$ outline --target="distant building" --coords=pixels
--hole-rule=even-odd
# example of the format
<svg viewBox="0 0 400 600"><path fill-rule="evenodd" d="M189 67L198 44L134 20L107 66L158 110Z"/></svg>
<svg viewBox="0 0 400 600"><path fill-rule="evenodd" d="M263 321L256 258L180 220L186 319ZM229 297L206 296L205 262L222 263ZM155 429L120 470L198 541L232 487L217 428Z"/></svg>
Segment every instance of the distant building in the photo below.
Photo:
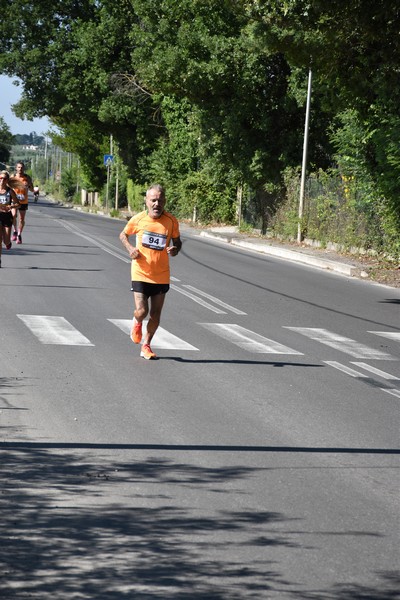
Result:
<svg viewBox="0 0 400 600"><path fill-rule="evenodd" d="M25 145L23 146L23 150L37 151L39 147L36 145L31 144L29 145Z"/></svg>

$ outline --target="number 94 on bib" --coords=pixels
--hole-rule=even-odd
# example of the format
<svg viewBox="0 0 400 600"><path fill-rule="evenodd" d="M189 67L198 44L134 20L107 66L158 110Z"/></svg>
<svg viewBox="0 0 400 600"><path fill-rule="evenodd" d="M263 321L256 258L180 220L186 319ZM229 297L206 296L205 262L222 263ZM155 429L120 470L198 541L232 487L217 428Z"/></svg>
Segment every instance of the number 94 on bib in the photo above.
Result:
<svg viewBox="0 0 400 600"><path fill-rule="evenodd" d="M167 240L167 236L163 234L144 231L142 235L142 246L148 248L155 250L159 250L162 251L166 246Z"/></svg>

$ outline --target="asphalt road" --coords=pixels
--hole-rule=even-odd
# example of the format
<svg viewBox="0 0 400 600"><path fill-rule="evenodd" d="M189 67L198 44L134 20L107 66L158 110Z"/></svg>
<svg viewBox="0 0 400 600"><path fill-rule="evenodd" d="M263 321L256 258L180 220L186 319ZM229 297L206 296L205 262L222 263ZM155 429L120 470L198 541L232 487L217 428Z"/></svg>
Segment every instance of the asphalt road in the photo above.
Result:
<svg viewBox="0 0 400 600"><path fill-rule="evenodd" d="M144 362L128 334L134 304L130 290L130 262L117 237L125 223L41 202L30 207L22 245L4 251L1 270L0 473L0 598L5 599L217 599L399 599L399 515L400 291L291 263L202 238L188 228L182 229L183 249L172 261L173 280L153 347L160 360Z"/></svg>

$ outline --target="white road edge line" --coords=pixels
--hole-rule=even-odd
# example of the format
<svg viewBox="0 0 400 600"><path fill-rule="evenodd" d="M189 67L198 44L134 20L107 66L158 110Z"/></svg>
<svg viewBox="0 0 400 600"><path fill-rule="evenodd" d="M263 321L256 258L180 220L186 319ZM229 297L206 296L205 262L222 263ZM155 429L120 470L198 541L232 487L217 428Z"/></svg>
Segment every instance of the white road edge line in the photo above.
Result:
<svg viewBox="0 0 400 600"><path fill-rule="evenodd" d="M173 284L170 285L170 288L190 298L197 303L217 314L227 314L226 312L219 309L215 307L198 297L184 289L180 288Z"/></svg>
<svg viewBox="0 0 400 600"><path fill-rule="evenodd" d="M326 364L347 374L355 378L368 378L368 376L342 364L336 361L322 361Z"/></svg>
<svg viewBox="0 0 400 600"><path fill-rule="evenodd" d="M397 341L400 341L400 332L391 332L373 331L369 331L367 332L378 336Z"/></svg>
<svg viewBox="0 0 400 600"><path fill-rule="evenodd" d="M380 388L381 390L394 396L400 398L400 390L398 390L394 388Z"/></svg>
<svg viewBox="0 0 400 600"><path fill-rule="evenodd" d="M182 286L210 300L216 304L238 315L246 315L248 314L228 304L209 294L190 285L184 285Z"/></svg>
<svg viewBox="0 0 400 600"><path fill-rule="evenodd" d="M362 379L368 379L367 375L360 373L342 364L335 361L323 361L324 363L337 369L355 378ZM396 397L400 398L400 390L393 388L382 388L381 386L380 390ZM362 363L351 363L354 364L364 364Z"/></svg>
<svg viewBox="0 0 400 600"><path fill-rule="evenodd" d="M353 360L351 364L353 364L359 367L364 369L387 380L391 380L396 381L400 380L400 378L397 377L386 372L381 370L362 362L353 362Z"/></svg>
<svg viewBox="0 0 400 600"><path fill-rule="evenodd" d="M322 328L290 327L285 326L285 328L295 332L297 332L313 340L321 343L357 358L380 360L398 360L398 359L387 353L374 349L354 340L327 330Z"/></svg>
<svg viewBox="0 0 400 600"><path fill-rule="evenodd" d="M104 241L99 241L87 234L82 231L76 226L72 224L63 221L59 219L54 219L66 229L70 231L76 235L86 240L92 242L96 246L113 256L125 262L130 263L131 259L118 253L119 251L110 244ZM109 248L104 247L108 244Z"/></svg>

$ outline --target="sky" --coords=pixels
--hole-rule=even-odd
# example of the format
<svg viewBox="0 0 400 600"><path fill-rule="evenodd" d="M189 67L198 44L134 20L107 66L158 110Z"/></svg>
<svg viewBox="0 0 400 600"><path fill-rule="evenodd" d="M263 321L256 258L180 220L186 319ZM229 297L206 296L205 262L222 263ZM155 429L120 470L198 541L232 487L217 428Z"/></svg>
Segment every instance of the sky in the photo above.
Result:
<svg viewBox="0 0 400 600"><path fill-rule="evenodd" d="M50 123L47 118L34 119L33 121L21 120L14 115L11 109L11 105L19 101L21 94L21 86L16 87L13 83L14 79L0 74L0 117L2 117L13 135L22 134L28 134L35 132L39 135L44 135L50 128Z"/></svg>

